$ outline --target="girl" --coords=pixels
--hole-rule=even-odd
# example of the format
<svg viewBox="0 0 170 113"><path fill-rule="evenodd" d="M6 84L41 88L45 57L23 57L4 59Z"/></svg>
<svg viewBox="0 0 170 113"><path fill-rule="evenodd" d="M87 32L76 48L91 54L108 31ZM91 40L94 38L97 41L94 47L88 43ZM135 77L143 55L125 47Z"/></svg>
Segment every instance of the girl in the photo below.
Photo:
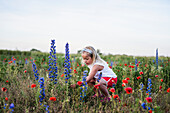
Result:
<svg viewBox="0 0 170 113"><path fill-rule="evenodd" d="M109 93L107 89L107 87L112 87L112 85L117 83L117 78L116 74L112 71L113 70L109 68L106 62L102 59L100 57L97 53L95 49L93 47L89 46L87 47L85 47L82 51L82 55L81 53L83 60L83 62L87 65L90 70L89 74L86 79L86 83L87 82L89 86L93 86L94 85L96 80L99 76L102 71L102 76L99 82L100 86L99 87L100 91L103 93L106 98L109 98L110 97Z"/></svg>

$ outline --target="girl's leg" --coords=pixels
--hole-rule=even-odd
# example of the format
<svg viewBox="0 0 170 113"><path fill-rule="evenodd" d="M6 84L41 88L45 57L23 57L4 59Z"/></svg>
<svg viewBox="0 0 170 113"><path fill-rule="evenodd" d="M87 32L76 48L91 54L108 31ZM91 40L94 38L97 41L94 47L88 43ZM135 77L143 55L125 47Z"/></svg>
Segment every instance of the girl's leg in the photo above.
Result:
<svg viewBox="0 0 170 113"><path fill-rule="evenodd" d="M102 93L107 97L110 97L110 95L108 91L106 86L106 82L101 79L99 83L100 83L100 84L99 88Z"/></svg>

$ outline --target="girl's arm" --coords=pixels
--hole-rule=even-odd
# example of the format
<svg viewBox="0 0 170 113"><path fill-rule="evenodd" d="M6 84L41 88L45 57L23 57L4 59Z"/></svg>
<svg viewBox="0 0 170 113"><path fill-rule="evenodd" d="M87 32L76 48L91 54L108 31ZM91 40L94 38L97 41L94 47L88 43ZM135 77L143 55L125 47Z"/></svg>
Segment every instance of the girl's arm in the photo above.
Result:
<svg viewBox="0 0 170 113"><path fill-rule="evenodd" d="M92 80L97 72L97 71L101 71L104 67L105 66L98 65L94 65L92 69L90 74L89 75L88 77L87 75L86 81L87 83L91 81L89 80Z"/></svg>

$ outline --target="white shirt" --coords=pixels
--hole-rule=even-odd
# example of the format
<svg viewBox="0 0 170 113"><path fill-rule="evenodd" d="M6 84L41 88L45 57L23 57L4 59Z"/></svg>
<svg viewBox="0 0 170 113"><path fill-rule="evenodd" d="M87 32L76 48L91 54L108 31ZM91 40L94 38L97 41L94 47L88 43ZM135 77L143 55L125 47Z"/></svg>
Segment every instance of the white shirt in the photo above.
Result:
<svg viewBox="0 0 170 113"><path fill-rule="evenodd" d="M95 74L94 78L98 78L101 72L102 72L102 77L111 77L115 78L118 76L112 71L113 70L109 68L107 63L105 62L102 63L98 61L95 62L95 63L88 65L88 67L90 70L89 74L90 74L94 65L100 65L105 67L100 71L99 71Z"/></svg>

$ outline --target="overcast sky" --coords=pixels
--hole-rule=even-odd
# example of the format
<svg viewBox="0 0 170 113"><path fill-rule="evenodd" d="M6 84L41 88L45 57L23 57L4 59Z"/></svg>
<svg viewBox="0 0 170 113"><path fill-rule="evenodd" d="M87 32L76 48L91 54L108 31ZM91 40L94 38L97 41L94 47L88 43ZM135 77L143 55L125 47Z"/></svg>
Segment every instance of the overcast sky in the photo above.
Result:
<svg viewBox="0 0 170 113"><path fill-rule="evenodd" d="M121 54L145 56L155 56L157 47L159 51L159 55L170 56L170 0L0 0L0 49L21 50L28 51L35 48L43 52L49 52L51 39L56 39L57 52L65 53L65 44L68 42L70 46L70 53L77 53L78 50L82 49L86 46L92 46L97 49L106 54L110 53L115 55L116 54Z"/></svg>

